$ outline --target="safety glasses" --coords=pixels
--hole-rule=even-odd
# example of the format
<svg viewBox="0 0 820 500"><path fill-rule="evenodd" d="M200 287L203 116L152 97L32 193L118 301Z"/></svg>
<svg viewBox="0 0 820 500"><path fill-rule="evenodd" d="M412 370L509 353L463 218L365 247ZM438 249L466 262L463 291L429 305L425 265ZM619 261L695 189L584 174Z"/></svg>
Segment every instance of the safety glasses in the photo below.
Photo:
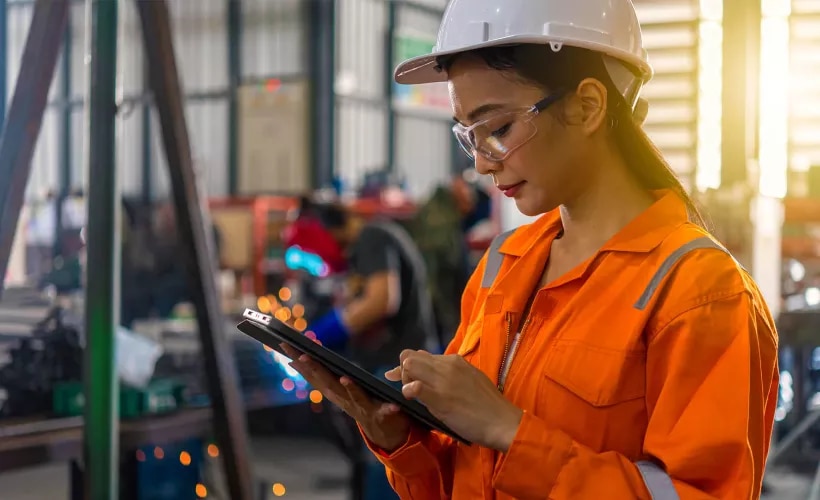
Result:
<svg viewBox="0 0 820 500"><path fill-rule="evenodd" d="M499 113L479 121L468 127L457 123L451 128L460 146L471 159L475 159L476 154L494 162L500 162L509 157L513 152L535 136L538 131L533 119L538 115L563 97L565 92L556 92L541 100L529 108L508 111Z"/></svg>

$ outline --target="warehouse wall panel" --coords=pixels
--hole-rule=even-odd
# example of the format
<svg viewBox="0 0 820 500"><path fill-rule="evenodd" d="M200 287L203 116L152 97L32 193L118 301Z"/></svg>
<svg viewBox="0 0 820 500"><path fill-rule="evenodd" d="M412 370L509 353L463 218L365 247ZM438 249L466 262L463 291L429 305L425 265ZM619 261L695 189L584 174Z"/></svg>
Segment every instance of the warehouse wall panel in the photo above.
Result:
<svg viewBox="0 0 820 500"><path fill-rule="evenodd" d="M651 103L645 126L646 132L664 154L670 164L688 188L693 188L697 165L698 125L698 36L700 10L698 0L671 0L663 2L648 0L637 0L635 4L642 30L644 44L648 51L650 60L655 70L655 76L644 89L643 96Z"/></svg>
<svg viewBox="0 0 820 500"><path fill-rule="evenodd" d="M354 187L358 186L366 174L387 168L387 104L385 100L386 66L387 8L384 0L337 0L336 56L337 64L336 95L336 175L341 178L345 186Z"/></svg>
<svg viewBox="0 0 820 500"><path fill-rule="evenodd" d="M168 3L172 18L177 66L186 92L200 92L226 89L227 85L227 35L226 22L227 12L225 0L174 0Z"/></svg>
<svg viewBox="0 0 820 500"><path fill-rule="evenodd" d="M145 59L140 22L136 9L132 2L124 2L120 9L118 52L118 84L123 96L133 97L142 94L145 87ZM76 53L79 48L80 54L84 54L85 36L85 29L82 16L77 15L77 9L75 9L74 22L74 39L73 48ZM83 64L74 64L73 69L73 80L79 81L76 85L72 85L74 94L80 96L84 94L85 69ZM175 1L170 5L176 5Z"/></svg>
<svg viewBox="0 0 820 500"><path fill-rule="evenodd" d="M365 175L372 172L382 171L386 168L387 156L386 122L387 120L386 105L378 101L370 102L353 98L339 97L337 101L336 126L336 174L343 182L346 187L358 187Z"/></svg>
<svg viewBox="0 0 820 500"><path fill-rule="evenodd" d="M117 141L116 158L121 189L124 195L139 196L142 190L142 126L143 114L140 106L133 111L119 117L116 122L117 130Z"/></svg>
<svg viewBox="0 0 820 500"><path fill-rule="evenodd" d="M789 168L795 171L804 171L812 167L820 166L820 102L820 89L817 83L820 79L820 0L793 0L789 31L790 35L789 101Z"/></svg>
<svg viewBox="0 0 820 500"><path fill-rule="evenodd" d="M242 28L243 32L242 51L242 72L244 78L256 78L272 76L299 75L305 72L307 57L305 39L303 31L304 7L304 0L243 0Z"/></svg>
<svg viewBox="0 0 820 500"><path fill-rule="evenodd" d="M435 185L448 177L453 158L449 111L445 106L423 109L386 103L394 60L388 63L388 0L337 0L336 137L336 171L349 185L357 186L366 173L388 167L388 126L391 106L395 113L394 158L393 170L402 178L414 196L423 197ZM635 0L645 38L657 76L645 90L651 104L646 129L676 169L689 183L697 165L698 119L698 93L697 66L699 2L695 0ZM186 94L198 94L185 103L193 154L208 192L215 195L227 193L227 116L228 56L227 9L225 0L173 0L169 2L172 15L178 65ZM308 69L304 28L306 0L243 0L241 67L244 80L305 74ZM133 5L127 1L122 7L119 64L120 88L125 101L119 121L117 156L124 191L132 195L142 191L142 111L135 99L144 92L144 58L138 19ZM71 169L74 185L84 182L82 94L86 91L84 5L72 8L72 142ZM408 35L433 42L446 0L396 1L395 31L400 36ZM37 146L30 195L56 188L60 160L58 111L53 111L43 123L43 134ZM9 90L15 82L31 14L31 6L17 6L9 10ZM154 117L151 123L154 188L157 196L168 195L164 156L158 137L159 125ZM802 126L792 135L793 157L820 158L820 148L808 147L815 125ZM808 104L792 111L794 123L810 123L820 112L820 105ZM814 25L803 23L795 26L795 34L802 30L812 36ZM795 51L796 56L810 61L815 50ZM52 100L57 99L57 85L52 86Z"/></svg>
<svg viewBox="0 0 820 500"><path fill-rule="evenodd" d="M118 128L117 133L116 154L120 186L124 195L137 196L142 192L142 179L143 143L142 138L143 104L136 99L141 96L145 97L146 62L144 53L140 20L133 2L126 2L120 10L118 54L118 90L123 101L116 124ZM85 161L82 155L82 133L74 135L80 139L74 145L75 150L79 148L81 161ZM84 67L75 67L74 71L84 78ZM82 88L72 90L82 93ZM86 182L83 174L83 185Z"/></svg>
<svg viewBox="0 0 820 500"><path fill-rule="evenodd" d="M72 97L73 99L82 100L87 90L87 75L86 58L87 46L85 22L86 22L86 10L84 5L80 4L76 4L72 6L70 15L71 49L70 55L71 59L71 80L70 84ZM120 25L124 30L128 29L129 24L127 21L129 17L136 17L136 15L130 16L128 11L134 8L121 8L120 10L122 19Z"/></svg>
<svg viewBox="0 0 820 500"><path fill-rule="evenodd" d="M429 86L417 87L409 92L419 92L419 95L436 96L440 99L434 103L428 103L418 106L407 106L407 101L393 103L397 112L396 127L396 163L395 168L401 175L413 196L422 198L430 194L435 187L449 178L452 170L452 150L453 144L451 111L444 87L438 83L436 92ZM438 0L418 2L434 9L421 9L399 3L397 9L396 33L398 37L410 39L418 42L427 41L431 46L435 41L440 21L440 13L446 2ZM389 70L391 74L394 66L402 61L394 60L392 66ZM412 55L399 53L397 59ZM400 91L408 90L397 87Z"/></svg>
<svg viewBox="0 0 820 500"><path fill-rule="evenodd" d="M228 109L227 103L223 101L202 101L186 103L186 117L193 164L199 181L202 196L226 196L228 188L226 158L227 143ZM152 144L153 192L157 199L167 198L171 195L167 164L157 113L152 112Z"/></svg>
<svg viewBox="0 0 820 500"><path fill-rule="evenodd" d="M341 94L361 97L378 98L384 96L385 82L387 75L385 68L385 56L387 20L387 3L383 0L337 0L337 42L336 46L337 62L337 70Z"/></svg>
<svg viewBox="0 0 820 500"><path fill-rule="evenodd" d="M402 116L398 119L397 128L397 135L400 139L397 145L397 169L404 181L411 195L417 198L422 198L430 194L438 184L448 181L451 174L451 158L450 154L451 140L451 132L449 124L444 121L414 116Z"/></svg>
<svg viewBox="0 0 820 500"><path fill-rule="evenodd" d="M71 174L72 184L69 189L74 190L84 189L87 183L87 167L85 159L84 136L83 136L86 123L86 117L83 107L74 107L71 112L71 139L72 143L71 158Z"/></svg>

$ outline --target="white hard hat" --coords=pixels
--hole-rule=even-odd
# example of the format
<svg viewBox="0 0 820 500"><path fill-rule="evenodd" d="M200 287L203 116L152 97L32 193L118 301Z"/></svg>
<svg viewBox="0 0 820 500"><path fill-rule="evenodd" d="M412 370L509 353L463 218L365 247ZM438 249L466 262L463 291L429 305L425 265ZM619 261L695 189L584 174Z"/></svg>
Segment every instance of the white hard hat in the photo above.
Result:
<svg viewBox="0 0 820 500"><path fill-rule="evenodd" d="M549 44L555 52L565 45L587 49L609 56L603 59L615 85L634 107L641 86L652 77L653 72L642 44L641 30L632 1L625 0L450 0L443 17L432 53L404 61L395 69L395 81L402 84L417 84L447 81L447 75L435 62L438 57L487 47L524 44Z"/></svg>

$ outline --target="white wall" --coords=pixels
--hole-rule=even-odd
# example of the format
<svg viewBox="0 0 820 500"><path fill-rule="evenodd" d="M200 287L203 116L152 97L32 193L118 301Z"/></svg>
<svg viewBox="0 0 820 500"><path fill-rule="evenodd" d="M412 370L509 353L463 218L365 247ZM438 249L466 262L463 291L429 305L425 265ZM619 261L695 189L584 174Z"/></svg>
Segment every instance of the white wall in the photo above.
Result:
<svg viewBox="0 0 820 500"><path fill-rule="evenodd" d="M384 102L385 80L389 72L384 55L387 25L387 5L385 0L337 0L337 75L355 83L337 102L336 132L337 172L349 183L356 184L366 172L387 166L387 109ZM304 0L243 0L242 74L247 81L274 76L298 75L306 73L306 42L302 28ZM228 85L227 21L226 0L174 0L169 2L174 24L175 48L183 86L187 93L212 93L224 90ZM448 173L450 131L443 121L404 116L397 118L396 164L414 194L421 195ZM194 162L210 195L226 195L228 186L228 107L226 98L189 100L186 110ZM144 93L144 57L138 18L132 2L120 2L119 87L125 99ZM124 193L137 195L141 190L143 162L143 113L140 104L124 110L118 122L117 160ZM46 112L32 165L33 171L27 193L30 198L41 198L47 191L57 189L60 169L60 110L52 105ZM76 4L72 11L72 95L80 100L86 90L84 5ZM9 96L13 90L33 7L16 5L9 10ZM80 105L72 111L72 152L70 164L74 187L81 188L86 182L83 146L84 113ZM169 187L156 113L151 118L153 191L158 197L168 192ZM435 36L438 20L427 15L402 13L398 23ZM52 88L51 100L58 98L61 61ZM443 6L444 0L426 0L433 5Z"/></svg>
<svg viewBox="0 0 820 500"><path fill-rule="evenodd" d="M387 166L387 107L384 101L387 79L393 70L386 62L387 0L337 0L337 62L336 171L347 183L356 184L365 173ZM242 69L245 80L275 76L305 74L307 44L302 28L304 0L243 0ZM228 83L226 0L173 0L169 2L173 17L177 59L185 92L199 94L224 90ZM450 173L452 139L447 116L401 110L395 122L395 168L413 194L421 197ZM647 128L682 174L690 174L694 163L691 131L695 113L692 89L686 86L687 79L665 79L663 70L646 91L662 101L651 108ZM194 159L209 194L217 196L227 194L228 144L228 101L224 98L189 101L186 109ZM660 10L657 3L638 1L639 14L657 24L646 31L649 44L660 48L653 61L675 65L674 55L692 52L690 32L675 33L659 27L668 16L691 17L696 0L673 0L668 10ZM144 59L137 16L132 1L122 1L121 6L121 37L119 43L120 87L124 97L139 95L144 91ZM139 105L121 115L117 156L124 193L135 194L141 191L143 113ZM33 163L33 172L27 193L33 198L57 187L59 168L59 110L53 107L46 112ZM85 42L84 5L78 3L72 11L72 90L75 98L81 98L86 89L84 59ZM31 6L15 6L9 13L9 93L13 88L31 15ZM396 28L434 38L440 18L434 14L403 6L397 9ZM78 105L71 114L73 123L71 169L75 187L85 184L83 146L83 110ZM158 196L168 192L168 183L156 116L151 120L154 191ZM447 0L415 0L442 9ZM52 89L52 99L57 97L59 71ZM681 63L688 69L692 62L684 55ZM683 52L669 46L680 42Z"/></svg>

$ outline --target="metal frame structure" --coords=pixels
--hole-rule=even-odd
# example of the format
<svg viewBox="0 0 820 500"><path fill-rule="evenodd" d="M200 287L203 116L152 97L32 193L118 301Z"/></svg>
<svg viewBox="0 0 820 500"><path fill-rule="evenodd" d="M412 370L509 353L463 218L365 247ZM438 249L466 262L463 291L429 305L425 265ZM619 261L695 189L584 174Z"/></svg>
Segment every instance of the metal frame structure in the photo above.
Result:
<svg viewBox="0 0 820 500"><path fill-rule="evenodd" d="M87 0L87 24L92 27L89 102L86 131L88 144L89 186L88 260L95 263L94 272L88 275L86 310L87 343L85 353L86 402L84 456L86 498L103 500L118 497L118 433L117 376L114 362L119 300L119 198L115 152L116 114L116 81L118 0ZM167 4L164 0L135 0L141 21L149 72L149 81L160 120L187 269L191 283L213 405L215 434L224 455L223 462L231 499L250 500L253 495L244 418L232 357L226 343L214 276L214 251L207 235L205 219L196 186ZM65 42L71 0L36 0L31 27L26 42L22 65L0 143L0 176L11 181L3 184L0 193L0 276L4 276L28 178L30 167L61 45Z"/></svg>
<svg viewBox="0 0 820 500"><path fill-rule="evenodd" d="M233 357L224 332L225 322L222 316L215 280L216 255L207 225L207 211L199 196L186 123L183 98L174 52L170 16L166 0L135 0L141 22L146 55L149 62L149 80L161 124L162 134L171 181L174 205L194 304L215 420L215 434L224 455L222 462L225 470L231 499L250 500L253 494L244 414Z"/></svg>
<svg viewBox="0 0 820 500"><path fill-rule="evenodd" d="M68 22L69 0L37 0L23 55L23 61L0 139L0 179L5 179L0 185L0 261L0 295L3 288L12 246L24 198L25 187L30 176L32 157L41 126L50 86L58 58L63 33Z"/></svg>

